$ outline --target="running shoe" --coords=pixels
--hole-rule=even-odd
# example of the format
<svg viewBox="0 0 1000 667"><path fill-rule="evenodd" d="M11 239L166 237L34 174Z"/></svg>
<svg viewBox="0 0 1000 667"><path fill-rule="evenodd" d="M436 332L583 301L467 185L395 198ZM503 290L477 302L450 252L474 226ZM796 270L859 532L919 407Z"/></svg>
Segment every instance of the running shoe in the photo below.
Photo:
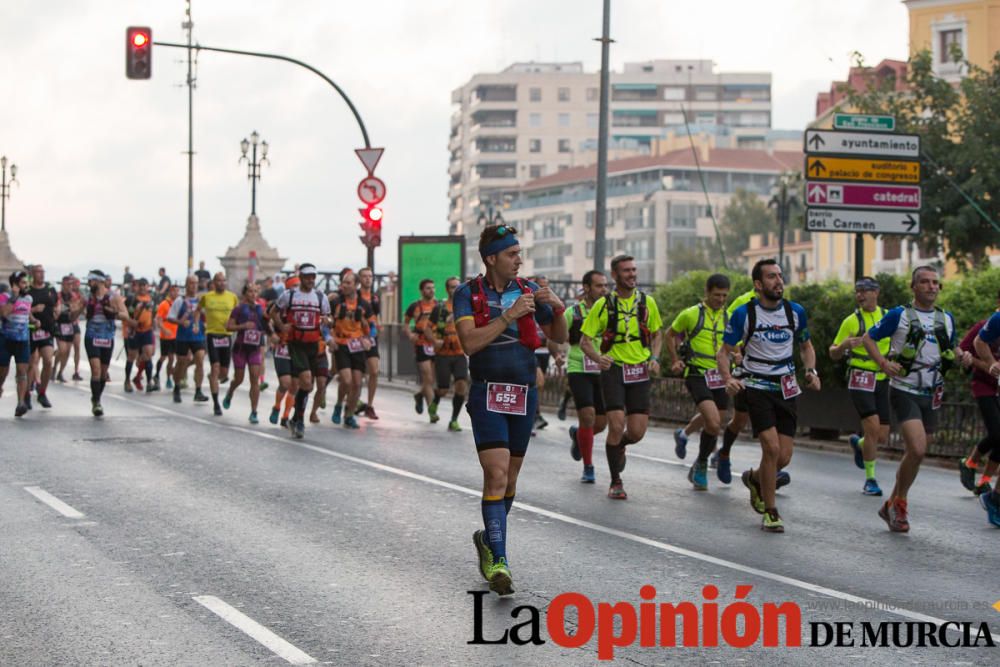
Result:
<svg viewBox="0 0 1000 667"><path fill-rule="evenodd" d="M324 393L316 402L317 407L320 409L326 410L326 397Z"/></svg>
<svg viewBox="0 0 1000 667"><path fill-rule="evenodd" d="M883 493L877 482L874 478L866 479L863 489L863 494L869 496L882 496Z"/></svg>
<svg viewBox="0 0 1000 667"><path fill-rule="evenodd" d="M762 519L761 529L766 532L779 533L784 533L784 524L776 509L764 512Z"/></svg>
<svg viewBox="0 0 1000 667"><path fill-rule="evenodd" d="M984 493L979 495L979 501L987 513L989 522L1000 529L1000 496L994 491L989 493Z"/></svg>
<svg viewBox="0 0 1000 667"><path fill-rule="evenodd" d="M133 387L131 382L127 379L124 382L124 392L127 393L133 393Z"/></svg>
<svg viewBox="0 0 1000 667"><path fill-rule="evenodd" d="M620 500L627 500L627 495L623 487L623 484L621 480L611 483L608 493L608 497L611 499Z"/></svg>
<svg viewBox="0 0 1000 667"><path fill-rule="evenodd" d="M104 415L103 409L100 403L92 400L92 414L96 417L100 417Z"/></svg>
<svg viewBox="0 0 1000 667"><path fill-rule="evenodd" d="M222 405L224 409L229 410L231 406L232 396L231 394L227 392L222 401Z"/></svg>
<svg viewBox="0 0 1000 667"><path fill-rule="evenodd" d="M878 514L887 524L891 532L908 532L909 528L907 508L907 501L902 499L896 498L885 502L879 509Z"/></svg>
<svg viewBox="0 0 1000 667"><path fill-rule="evenodd" d="M976 487L975 482L975 478L976 468L972 468L967 465L968 457L960 459L960 480L963 486L968 490L974 492Z"/></svg>
<svg viewBox="0 0 1000 667"><path fill-rule="evenodd" d="M66 381L62 373L63 372L61 372L57 374L56 379L57 382L65 384L67 382Z"/></svg>
<svg viewBox="0 0 1000 667"><path fill-rule="evenodd" d="M297 439L302 439L304 436L304 422L300 419L292 422L293 426L292 430L293 436Z"/></svg>
<svg viewBox="0 0 1000 667"><path fill-rule="evenodd" d="M360 427L354 415L350 416L345 418L344 421L344 427L351 429L359 429Z"/></svg>
<svg viewBox="0 0 1000 667"><path fill-rule="evenodd" d="M719 460L719 451L715 451L709 459L709 463L708 465L709 469L717 469Z"/></svg>
<svg viewBox="0 0 1000 667"><path fill-rule="evenodd" d="M47 409L52 407L52 405L48 398L46 394L38 394L37 399L40 406Z"/></svg>
<svg viewBox="0 0 1000 667"><path fill-rule="evenodd" d="M462 428L459 424L457 420L449 421L448 427L449 432L461 432Z"/></svg>
<svg viewBox="0 0 1000 667"><path fill-rule="evenodd" d="M174 387L173 392L173 403L182 403L181 392L178 387Z"/></svg>
<svg viewBox="0 0 1000 667"><path fill-rule="evenodd" d="M557 411L557 418L561 421L565 421L567 416L568 401L569 397L564 394Z"/></svg>
<svg viewBox="0 0 1000 667"><path fill-rule="evenodd" d="M503 597L511 595L515 592L512 586L512 576L505 557L500 557L487 571L489 584L489 588L500 596Z"/></svg>
<svg viewBox="0 0 1000 667"><path fill-rule="evenodd" d="M573 460L578 461L582 460L582 455L580 451L577 439L578 427L572 425L569 429L569 434L571 442L571 446L570 453Z"/></svg>
<svg viewBox="0 0 1000 667"><path fill-rule="evenodd" d="M33 408L32 403L31 396L30 392L24 396L24 400L23 403L29 411Z"/></svg>
<svg viewBox="0 0 1000 667"><path fill-rule="evenodd" d="M249 418L249 423L255 425L259 423L258 417L256 412L251 412Z"/></svg>
<svg viewBox="0 0 1000 667"><path fill-rule="evenodd" d="M74 372L71 379L74 381L82 381L83 379L79 372Z"/></svg>
<svg viewBox="0 0 1000 667"><path fill-rule="evenodd" d="M414 394L415 410L417 414L423 414L424 406L424 397L422 393L418 392L419 393Z"/></svg>
<svg viewBox="0 0 1000 667"><path fill-rule="evenodd" d="M143 391L143 385L141 375L141 373L135 376L133 380L133 385L137 391Z"/></svg>
<svg viewBox="0 0 1000 667"><path fill-rule="evenodd" d="M729 484L732 482L731 463L730 457L726 456L725 457L720 455L717 462L716 472L718 479L725 484Z"/></svg>
<svg viewBox="0 0 1000 667"><path fill-rule="evenodd" d="M151 382L147 384L146 388L145 393L150 394L158 390L155 384L154 384L152 380Z"/></svg>
<svg viewBox="0 0 1000 667"><path fill-rule="evenodd" d="M765 510L764 503L760 494L759 484L752 479L752 469L743 472L741 476L742 481L750 493L750 503L755 512L759 514L763 514Z"/></svg>
<svg viewBox="0 0 1000 667"><path fill-rule="evenodd" d="M479 564L479 570L485 581L489 581L489 571L493 565L493 555L491 550L484 540L485 531L480 529L473 532L473 541L476 551Z"/></svg>
<svg viewBox="0 0 1000 667"><path fill-rule="evenodd" d="M229 381L229 377L227 376L219 379L219 384L222 385L227 384Z"/></svg>
<svg viewBox="0 0 1000 667"><path fill-rule="evenodd" d="M862 437L855 434L852 434L849 438L849 442L854 454L854 464L860 469L864 469L863 449L860 443Z"/></svg>
<svg viewBox="0 0 1000 667"><path fill-rule="evenodd" d="M343 406L338 403L334 408L331 418L332 423L336 424L340 424L341 422Z"/></svg>
<svg viewBox="0 0 1000 667"><path fill-rule="evenodd" d="M28 412L28 407L24 402L20 402L16 407L15 412L15 417L21 417Z"/></svg>
<svg viewBox="0 0 1000 667"><path fill-rule="evenodd" d="M790 475L787 471L779 470L776 475L776 490L781 488L790 484L791 480Z"/></svg>
<svg viewBox="0 0 1000 667"><path fill-rule="evenodd" d="M268 389L269 385L267 382L263 381L259 383L259 387L260 391L264 391Z"/></svg>
<svg viewBox="0 0 1000 667"><path fill-rule="evenodd" d="M991 492L991 487L989 483L982 483L975 487L973 493L978 496Z"/></svg>
<svg viewBox="0 0 1000 667"><path fill-rule="evenodd" d="M221 416L223 415L223 411L221 406L219 405L214 405L213 408L213 414L216 416Z"/></svg>
<svg viewBox="0 0 1000 667"><path fill-rule="evenodd" d="M690 468L688 474L688 480L693 486L695 490L703 491L707 489L707 463L696 461Z"/></svg>
<svg viewBox="0 0 1000 667"><path fill-rule="evenodd" d="M196 388L193 401L198 402L208 402L209 398L204 394L200 388Z"/></svg>
<svg viewBox="0 0 1000 667"><path fill-rule="evenodd" d="M437 414L438 410L438 403L431 402L428 406L429 420L431 424L439 423L441 417Z"/></svg>
<svg viewBox="0 0 1000 667"><path fill-rule="evenodd" d="M534 425L535 429L539 430L543 430L547 427L548 423L539 411L535 417Z"/></svg>
<svg viewBox="0 0 1000 667"><path fill-rule="evenodd" d="M268 418L270 423L275 425L279 423L280 409L278 408L272 408Z"/></svg>
<svg viewBox="0 0 1000 667"><path fill-rule="evenodd" d="M683 428L679 428L674 431L675 451L675 455L680 459L684 459L686 456L686 449L688 441L688 437Z"/></svg>
<svg viewBox="0 0 1000 667"><path fill-rule="evenodd" d="M280 420L280 427L283 428L288 428L289 422L289 418L287 417L282 417Z"/></svg>
<svg viewBox="0 0 1000 667"><path fill-rule="evenodd" d="M166 383L166 389L169 390L173 389L174 385L172 378L168 377Z"/></svg>
<svg viewBox="0 0 1000 667"><path fill-rule="evenodd" d="M596 482L595 473L595 469L593 465L585 465L583 468L583 472L580 479L580 483L588 483L592 484Z"/></svg>
<svg viewBox="0 0 1000 667"><path fill-rule="evenodd" d="M363 412L364 412L365 417L371 420L378 420L379 418L376 413L374 409L371 405L366 405Z"/></svg>

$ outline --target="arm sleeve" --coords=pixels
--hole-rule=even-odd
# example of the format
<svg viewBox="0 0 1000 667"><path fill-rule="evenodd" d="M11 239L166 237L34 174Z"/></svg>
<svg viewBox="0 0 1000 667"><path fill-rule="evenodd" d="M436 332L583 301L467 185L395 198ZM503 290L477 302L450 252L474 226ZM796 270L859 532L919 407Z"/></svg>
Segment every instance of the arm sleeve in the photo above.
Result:
<svg viewBox="0 0 1000 667"><path fill-rule="evenodd" d="M887 312L880 322L868 330L869 337L877 341L891 336L898 329L903 311L902 306L898 306Z"/></svg>
<svg viewBox="0 0 1000 667"><path fill-rule="evenodd" d="M747 306L743 305L734 310L730 316L726 331L723 337L723 342L731 346L736 346L742 342L745 331L747 312Z"/></svg>

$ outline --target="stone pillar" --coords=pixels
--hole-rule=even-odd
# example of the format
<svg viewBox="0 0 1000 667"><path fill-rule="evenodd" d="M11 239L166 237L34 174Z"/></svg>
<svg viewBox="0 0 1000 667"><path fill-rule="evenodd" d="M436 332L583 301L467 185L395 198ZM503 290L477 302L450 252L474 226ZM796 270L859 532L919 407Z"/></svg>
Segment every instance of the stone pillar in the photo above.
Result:
<svg viewBox="0 0 1000 667"><path fill-rule="evenodd" d="M287 259L279 256L278 251L269 244L262 236L258 217L252 214L248 219L246 229L242 238L236 245L229 248L224 255L218 258L225 271L231 290L238 291L247 279L249 272L251 252L256 253L256 276L258 280L281 271Z"/></svg>
<svg viewBox="0 0 1000 667"><path fill-rule="evenodd" d="M15 271L25 269L24 264L13 252L10 246L9 237L7 232L4 230L0 232L0 280L6 283L9 275Z"/></svg>

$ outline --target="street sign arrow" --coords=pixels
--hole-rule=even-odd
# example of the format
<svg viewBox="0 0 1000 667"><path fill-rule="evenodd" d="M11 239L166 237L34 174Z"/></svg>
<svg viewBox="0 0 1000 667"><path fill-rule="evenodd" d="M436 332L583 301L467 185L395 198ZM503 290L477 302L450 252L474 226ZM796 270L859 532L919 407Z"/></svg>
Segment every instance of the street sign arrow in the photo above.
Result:
<svg viewBox="0 0 1000 667"><path fill-rule="evenodd" d="M862 209L841 209L809 207L806 212L806 229L812 232L891 234L915 235L920 233L920 215L916 213L877 211Z"/></svg>
<svg viewBox="0 0 1000 667"><path fill-rule="evenodd" d="M374 205L379 203L385 198L386 192L386 187L383 181L373 176L368 176L359 183L357 191L360 200L366 204Z"/></svg>
<svg viewBox="0 0 1000 667"><path fill-rule="evenodd" d="M810 203L825 203L827 198L827 194L825 186L821 185L810 185L807 192L807 201Z"/></svg>
<svg viewBox="0 0 1000 667"><path fill-rule="evenodd" d="M815 134L808 139L808 143L813 145L814 152L818 152L821 146L825 146L825 141L820 134Z"/></svg>
<svg viewBox="0 0 1000 667"><path fill-rule="evenodd" d="M827 170L826 166L818 159L810 159L808 171L814 171L816 176L819 177L821 176L821 172L826 172Z"/></svg>
<svg viewBox="0 0 1000 667"><path fill-rule="evenodd" d="M356 149L355 152L367 170L370 176L374 171L384 151L384 148L367 148L363 149Z"/></svg>
<svg viewBox="0 0 1000 667"><path fill-rule="evenodd" d="M916 211L921 208L921 190L920 186L858 183L841 183L808 181L807 204L824 204L828 206L848 208L886 210L909 210Z"/></svg>

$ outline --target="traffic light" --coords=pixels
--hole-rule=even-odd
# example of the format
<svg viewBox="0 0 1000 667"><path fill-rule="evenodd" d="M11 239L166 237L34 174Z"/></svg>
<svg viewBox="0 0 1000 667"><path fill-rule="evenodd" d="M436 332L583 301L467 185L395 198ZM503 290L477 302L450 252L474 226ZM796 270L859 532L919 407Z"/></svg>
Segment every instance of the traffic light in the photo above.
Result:
<svg viewBox="0 0 1000 667"><path fill-rule="evenodd" d="M126 76L130 79L149 79L151 75L152 35L150 27L137 27L133 26L126 29Z"/></svg>
<svg viewBox="0 0 1000 667"><path fill-rule="evenodd" d="M377 247L381 245L381 236L382 220L383 216L382 209L374 205L368 205L367 207L359 209L364 219L359 225L364 233L364 236L360 237L364 245L369 248Z"/></svg>

